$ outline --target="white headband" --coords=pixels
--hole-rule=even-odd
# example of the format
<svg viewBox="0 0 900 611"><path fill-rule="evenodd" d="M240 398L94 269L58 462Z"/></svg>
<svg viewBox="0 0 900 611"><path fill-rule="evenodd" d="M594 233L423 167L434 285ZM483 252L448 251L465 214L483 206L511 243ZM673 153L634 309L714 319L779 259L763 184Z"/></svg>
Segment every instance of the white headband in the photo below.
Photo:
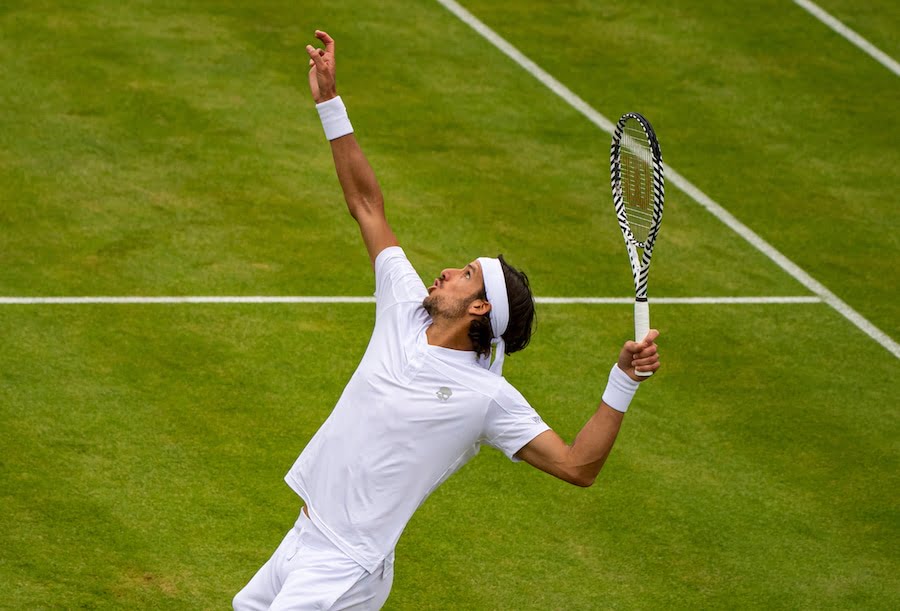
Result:
<svg viewBox="0 0 900 611"><path fill-rule="evenodd" d="M491 304L490 319L493 337L492 344L496 344L496 352L493 365L490 361L490 355L479 357L479 364L486 369L501 375L505 352L505 343L501 337L507 328L509 320L509 304L505 279L500 261L494 258L481 257L477 259L481 266L484 282L487 301Z"/></svg>

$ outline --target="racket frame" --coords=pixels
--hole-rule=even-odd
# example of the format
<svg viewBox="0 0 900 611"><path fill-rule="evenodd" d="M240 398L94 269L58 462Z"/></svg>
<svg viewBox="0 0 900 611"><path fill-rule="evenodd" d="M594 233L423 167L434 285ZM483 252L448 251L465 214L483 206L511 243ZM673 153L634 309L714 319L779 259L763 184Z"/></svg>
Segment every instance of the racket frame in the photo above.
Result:
<svg viewBox="0 0 900 611"><path fill-rule="evenodd" d="M623 115L616 124L610 150L610 173L613 201L619 226L622 232L631 267L635 290L635 341L639 342L644 339L649 331L649 306L647 292L649 269L654 244L660 228L663 213L665 177L661 152L655 132L648 120L639 113L630 112ZM627 217L621 179L621 149L625 126L629 119L635 120L641 127L650 146L652 179L652 215L649 229L646 239L642 242L637 240L631 228ZM653 372L635 372L639 375L648 376Z"/></svg>

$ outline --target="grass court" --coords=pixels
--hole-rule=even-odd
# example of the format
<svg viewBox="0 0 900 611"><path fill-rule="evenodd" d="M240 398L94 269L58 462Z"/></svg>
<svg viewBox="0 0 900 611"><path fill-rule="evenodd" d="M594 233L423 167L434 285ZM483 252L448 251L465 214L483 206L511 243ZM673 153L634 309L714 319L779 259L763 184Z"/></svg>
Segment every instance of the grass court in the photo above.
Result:
<svg viewBox="0 0 900 611"><path fill-rule="evenodd" d="M155 296L368 296L374 285L364 246L346 209L307 85L305 46L319 27L336 38L338 88L385 195L388 219L423 280L483 255L501 254L528 273L537 297L628 297L633 288L609 193L608 136L439 3L431 1L379 2L7 0L0 13L0 297ZM571 487L487 448L421 506L398 545L394 588L386 609L899 608L900 599L899 359L826 303L653 303L654 298L817 297L806 287L669 182L663 226L650 274L651 324L661 330L662 370L639 391L605 469L592 489ZM224 609L293 524L300 503L281 478L329 412L367 345L375 308L367 303L0 304L0 608ZM576 2L464 0L465 8L609 120L634 109L653 121L667 163L895 342L900 337L898 77L791 2ZM628 304L540 304L533 345L508 359L504 373L554 429L570 442L596 407L610 363L633 326ZM885 0L823 0L819 5L892 57L900 58L900 6Z"/></svg>

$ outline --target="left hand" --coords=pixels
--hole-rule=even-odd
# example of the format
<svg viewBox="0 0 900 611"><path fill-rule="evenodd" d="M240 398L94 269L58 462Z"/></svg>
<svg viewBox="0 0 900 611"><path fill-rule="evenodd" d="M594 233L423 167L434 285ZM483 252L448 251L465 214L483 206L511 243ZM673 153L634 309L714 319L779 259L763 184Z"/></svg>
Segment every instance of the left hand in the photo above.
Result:
<svg viewBox="0 0 900 611"><path fill-rule="evenodd" d="M627 341L623 347L618 359L618 366L635 381L642 382L648 378L637 375L635 371L654 372L660 368L659 357L655 340L659 335L659 331L652 328L641 342Z"/></svg>
<svg viewBox="0 0 900 611"><path fill-rule="evenodd" d="M316 30L315 35L325 46L325 50L316 48L311 45L306 45L306 50L310 57L309 64L310 68L308 76L311 93L314 100L317 104L336 97L335 70L335 42L325 31Z"/></svg>

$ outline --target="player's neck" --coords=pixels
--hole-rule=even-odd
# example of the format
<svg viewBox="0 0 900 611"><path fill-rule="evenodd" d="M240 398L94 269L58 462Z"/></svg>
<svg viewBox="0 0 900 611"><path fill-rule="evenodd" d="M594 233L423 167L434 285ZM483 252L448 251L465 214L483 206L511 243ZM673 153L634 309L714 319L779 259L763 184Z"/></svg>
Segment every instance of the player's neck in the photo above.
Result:
<svg viewBox="0 0 900 611"><path fill-rule="evenodd" d="M468 321L462 321L464 324L459 321L449 321L436 318L426 330L426 334L429 345L442 347L455 350L468 351L473 351L472 342L468 335Z"/></svg>

